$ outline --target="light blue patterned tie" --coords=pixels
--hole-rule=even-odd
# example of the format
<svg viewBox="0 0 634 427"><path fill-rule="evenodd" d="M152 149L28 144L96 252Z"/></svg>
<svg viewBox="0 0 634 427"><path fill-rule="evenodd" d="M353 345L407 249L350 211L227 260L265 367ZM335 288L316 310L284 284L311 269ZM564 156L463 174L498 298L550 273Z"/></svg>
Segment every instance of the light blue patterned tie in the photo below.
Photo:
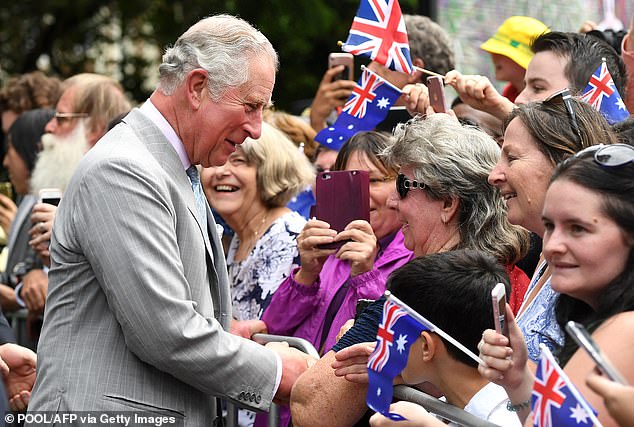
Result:
<svg viewBox="0 0 634 427"><path fill-rule="evenodd" d="M196 167L193 165L188 168L186 172L191 182L192 187L200 220L202 225L207 225L207 203L203 191L198 171Z"/></svg>

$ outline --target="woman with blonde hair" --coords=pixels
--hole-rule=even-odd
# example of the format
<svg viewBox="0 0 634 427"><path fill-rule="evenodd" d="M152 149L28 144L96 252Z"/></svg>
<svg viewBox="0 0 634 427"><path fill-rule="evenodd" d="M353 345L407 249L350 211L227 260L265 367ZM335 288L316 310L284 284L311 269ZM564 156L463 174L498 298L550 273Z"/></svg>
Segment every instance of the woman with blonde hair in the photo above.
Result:
<svg viewBox="0 0 634 427"><path fill-rule="evenodd" d="M232 283L233 315L236 320L249 320L258 319L270 301L279 284L289 275L293 266L297 264L296 238L306 223L305 218L285 207L289 200L314 180L314 171L308 160L283 133L267 123L263 123L262 134L258 140L247 138L230 156L224 166L205 168L201 174L206 196L211 206L235 232L227 254L227 263L229 276ZM235 332L247 337L261 330L259 322L241 324L237 322Z"/></svg>

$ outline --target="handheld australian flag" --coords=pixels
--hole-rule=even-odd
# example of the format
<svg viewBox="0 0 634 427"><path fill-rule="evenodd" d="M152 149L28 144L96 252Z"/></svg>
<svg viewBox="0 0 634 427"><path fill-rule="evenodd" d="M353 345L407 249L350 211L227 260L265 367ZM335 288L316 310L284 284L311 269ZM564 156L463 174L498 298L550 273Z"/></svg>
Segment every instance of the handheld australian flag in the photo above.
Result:
<svg viewBox="0 0 634 427"><path fill-rule="evenodd" d="M368 369L369 383L366 403L368 407L395 421L406 419L399 414L388 412L393 396L393 380L406 366L411 346L425 330L436 333L479 363L483 363L481 359L459 342L386 290L387 297L383 311L383 319L378 329L376 346L368 361Z"/></svg>
<svg viewBox="0 0 634 427"><path fill-rule="evenodd" d="M366 402L369 408L393 420L404 420L401 415L389 412L389 407L392 402L393 390L393 380L406 367L410 347L417 339L422 331L431 329L428 325L422 324L413 318L397 303L389 299L385 303L383 311L383 319L378 329L376 346L368 361L369 387Z"/></svg>
<svg viewBox="0 0 634 427"><path fill-rule="evenodd" d="M615 85L607 67L604 59L601 64L593 74L581 97L582 100L588 103L603 114L606 119L611 125L627 119L630 115Z"/></svg>
<svg viewBox="0 0 634 427"><path fill-rule="evenodd" d="M350 97L344 105L341 113L334 124L320 131L315 137L315 141L327 147L338 151L347 140L359 131L372 130L385 118L390 108L394 104L401 94L400 90L367 68L364 68L361 78L355 87Z"/></svg>
<svg viewBox="0 0 634 427"><path fill-rule="evenodd" d="M596 417L595 412L556 362L552 354L545 345L540 344L541 352L532 393L532 403L533 423L534 427L577 427L586 426L603 427Z"/></svg>
<svg viewBox="0 0 634 427"><path fill-rule="evenodd" d="M361 0L357 14L354 19L347 40L342 49L355 55L366 56L373 60L394 70L411 74L413 70L407 33L401 10L397 0Z"/></svg>

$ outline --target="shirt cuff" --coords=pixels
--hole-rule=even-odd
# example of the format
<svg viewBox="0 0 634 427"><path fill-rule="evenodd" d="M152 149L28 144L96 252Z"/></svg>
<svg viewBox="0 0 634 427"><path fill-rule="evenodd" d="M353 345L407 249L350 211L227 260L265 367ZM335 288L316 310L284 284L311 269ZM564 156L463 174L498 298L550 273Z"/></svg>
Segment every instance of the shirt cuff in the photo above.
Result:
<svg viewBox="0 0 634 427"><path fill-rule="evenodd" d="M282 360L280 356L280 355L275 352L273 352L276 358L277 366L277 371L274 389L273 392L273 396L275 396L276 395L281 382L283 367Z"/></svg>

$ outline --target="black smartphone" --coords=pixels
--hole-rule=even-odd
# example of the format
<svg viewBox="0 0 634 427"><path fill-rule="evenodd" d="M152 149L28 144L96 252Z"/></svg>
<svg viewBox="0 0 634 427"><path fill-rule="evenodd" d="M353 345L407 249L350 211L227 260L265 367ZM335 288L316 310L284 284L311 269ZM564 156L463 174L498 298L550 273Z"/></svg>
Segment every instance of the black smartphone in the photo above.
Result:
<svg viewBox="0 0 634 427"><path fill-rule="evenodd" d="M581 348L583 348L595 363L602 373L615 382L626 385L629 384L606 357L588 332L583 325L573 321L569 321L566 325L566 330L568 333L579 346Z"/></svg>
<svg viewBox="0 0 634 427"><path fill-rule="evenodd" d="M491 294L492 298L492 304L494 316L494 320L495 328L496 332L501 334L509 338L508 325L505 318L506 302L506 294L505 285L502 283L498 283L493 289Z"/></svg>
<svg viewBox="0 0 634 427"><path fill-rule="evenodd" d="M41 203L52 204L50 205L58 206L61 200L62 194L61 190L56 188L47 188L39 191L39 197Z"/></svg>

